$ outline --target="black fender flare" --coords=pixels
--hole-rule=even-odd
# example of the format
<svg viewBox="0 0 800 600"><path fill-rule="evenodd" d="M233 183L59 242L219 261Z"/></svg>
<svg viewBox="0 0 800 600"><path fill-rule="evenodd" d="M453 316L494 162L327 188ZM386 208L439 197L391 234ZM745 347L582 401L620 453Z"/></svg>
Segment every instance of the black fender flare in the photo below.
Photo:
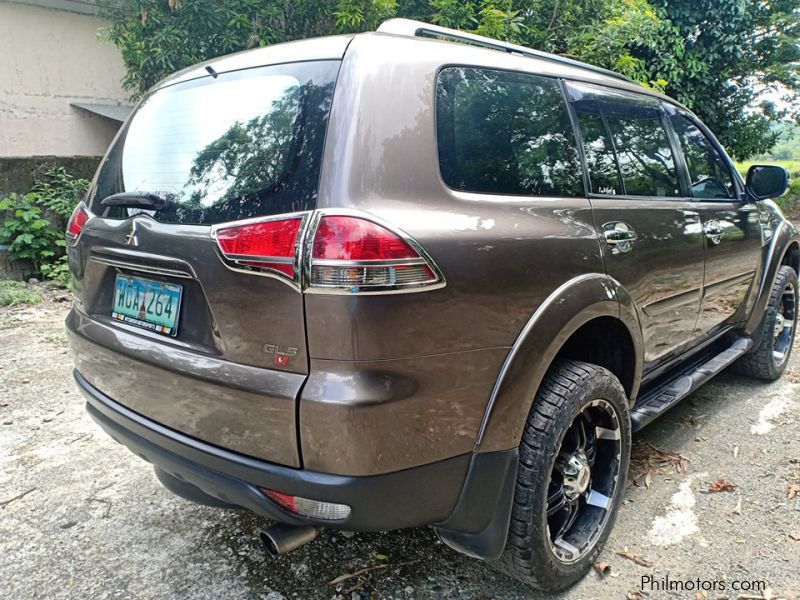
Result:
<svg viewBox="0 0 800 600"><path fill-rule="evenodd" d="M475 451L481 452L505 450L517 447L521 438L525 422L536 393L553 360L570 336L583 325L598 317L614 317L624 324L632 339L635 353L634 378L629 399L632 405L639 390L644 357L641 327L636 308L629 294L619 282L606 274L586 274L571 279L551 293L530 318L519 334L505 360L490 396L476 440Z"/></svg>
<svg viewBox="0 0 800 600"><path fill-rule="evenodd" d="M526 420L538 389L553 360L570 336L583 325L598 317L615 317L626 326L633 342L635 354L634 380L629 400L633 404L640 384L643 362L643 347L640 323L635 306L629 294L615 279L603 274L588 274L572 278L549 295L530 318L518 336L504 362L485 411L468 472L456 505L449 518L435 526L438 535L445 544L465 554L486 560L497 560L505 546L511 514L518 463L518 447Z"/></svg>
<svg viewBox="0 0 800 600"><path fill-rule="evenodd" d="M770 244L763 262L764 268L759 283L755 301L747 321L744 327L744 333L752 338L755 346L759 346L763 329L763 322L773 282L781 265L792 243L800 243L800 237L792 224L785 220L781 220L778 224L771 237Z"/></svg>

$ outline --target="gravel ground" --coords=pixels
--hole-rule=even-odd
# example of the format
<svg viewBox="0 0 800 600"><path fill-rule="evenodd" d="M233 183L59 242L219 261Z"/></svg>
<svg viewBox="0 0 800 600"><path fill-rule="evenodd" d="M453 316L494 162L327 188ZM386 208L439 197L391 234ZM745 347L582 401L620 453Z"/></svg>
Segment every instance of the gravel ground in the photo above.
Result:
<svg viewBox="0 0 800 600"><path fill-rule="evenodd" d="M199 507L179 499L160 487L149 466L107 437L84 412L83 401L73 384L63 325L68 303L56 303L51 295L41 306L0 309L0 595L4 598L288 598L538 598L542 596L480 562L464 557L441 544L430 529L374 534L322 533L317 541L279 559L266 558L256 535L264 520L249 514ZM611 566L605 577L593 571L563 598L800 598L800 494L792 499L792 489L800 490L800 352L796 350L788 375L769 386L725 373L638 435L630 477L638 477L639 486L629 485L617 525L600 559ZM657 580L717 582L715 592L661 592L645 585L646 596L635 595L647 576ZM733 582L765 582L768 591L732 591ZM710 493L708 487L720 477L736 485L733 491ZM617 554L626 551L645 559L644 566ZM332 585L328 582L366 568L371 570Z"/></svg>

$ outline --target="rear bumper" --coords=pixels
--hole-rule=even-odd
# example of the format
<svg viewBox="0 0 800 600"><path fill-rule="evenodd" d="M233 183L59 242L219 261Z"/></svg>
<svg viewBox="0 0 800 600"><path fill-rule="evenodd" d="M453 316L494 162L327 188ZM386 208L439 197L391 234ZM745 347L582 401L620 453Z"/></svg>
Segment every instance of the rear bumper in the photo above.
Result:
<svg viewBox="0 0 800 600"><path fill-rule="evenodd" d="M291 524L312 524L350 530L373 531L433 524L458 524L460 514L471 514L468 529L479 532L481 522L493 517L498 500L497 477L508 471L510 453L467 454L430 464L385 474L370 476L342 476L292 468L256 459L220 448L169 429L126 408L96 389L76 370L74 374L78 386L87 399L87 412L114 439L168 475L186 484L185 489L195 488L225 504L239 506L271 519ZM316 520L297 516L284 510L261 493L259 486L317 500L347 504L353 509L346 520L334 521ZM463 489L468 470L474 487L472 491Z"/></svg>

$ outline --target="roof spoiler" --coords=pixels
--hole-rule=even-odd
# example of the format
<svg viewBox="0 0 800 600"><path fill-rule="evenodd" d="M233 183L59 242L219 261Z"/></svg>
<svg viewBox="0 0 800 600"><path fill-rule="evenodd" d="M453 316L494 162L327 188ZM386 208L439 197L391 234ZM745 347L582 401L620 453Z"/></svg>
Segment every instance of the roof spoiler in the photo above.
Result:
<svg viewBox="0 0 800 600"><path fill-rule="evenodd" d="M540 59L593 71L611 77L628 82L633 83L628 77L610 70L523 46L509 43L478 35L409 19L394 18L385 21L378 27L377 32L382 33L419 37L424 37L459 42L484 48Z"/></svg>

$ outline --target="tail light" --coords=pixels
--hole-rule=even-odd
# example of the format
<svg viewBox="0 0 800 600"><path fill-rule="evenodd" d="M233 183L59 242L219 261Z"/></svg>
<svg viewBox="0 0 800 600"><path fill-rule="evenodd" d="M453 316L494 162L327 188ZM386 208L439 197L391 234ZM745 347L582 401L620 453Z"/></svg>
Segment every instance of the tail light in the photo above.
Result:
<svg viewBox="0 0 800 600"><path fill-rule="evenodd" d="M233 268L277 276L294 287L317 293L389 293L403 291L414 291L444 286L444 279L432 260L415 241L370 216L317 213L311 226L305 227L312 213L296 213L280 217L239 222L212 226L212 235L225 262ZM305 266L303 283L298 269L301 264Z"/></svg>
<svg viewBox="0 0 800 600"><path fill-rule="evenodd" d="M313 518L329 520L341 520L347 518L351 512L350 506L343 504L332 503L313 500L276 491L264 488L260 488L263 494L290 512Z"/></svg>
<svg viewBox="0 0 800 600"><path fill-rule="evenodd" d="M76 206L68 222L66 230L67 235L73 238L77 238L86 224L90 220L91 215L82 203L81 203Z"/></svg>
<svg viewBox="0 0 800 600"><path fill-rule="evenodd" d="M309 287L313 288L346 290L352 293L399 291L406 289L433 286L442 283L441 276L431 260L416 242L372 220L350 215L324 215L320 219L315 231L311 247Z"/></svg>
<svg viewBox="0 0 800 600"><path fill-rule="evenodd" d="M298 251L298 241L305 216L295 216L288 218L275 219L221 226L214 229L213 235L223 256L237 266L258 271L274 271L295 280L296 272L296 259Z"/></svg>

